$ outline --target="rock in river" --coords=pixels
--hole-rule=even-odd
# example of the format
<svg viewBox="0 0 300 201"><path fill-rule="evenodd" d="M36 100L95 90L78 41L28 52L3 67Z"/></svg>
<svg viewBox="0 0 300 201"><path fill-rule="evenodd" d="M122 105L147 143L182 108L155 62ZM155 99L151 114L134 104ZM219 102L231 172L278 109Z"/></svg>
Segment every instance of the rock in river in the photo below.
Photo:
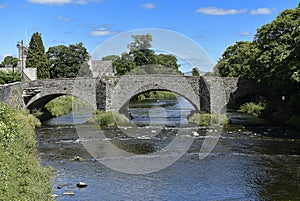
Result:
<svg viewBox="0 0 300 201"><path fill-rule="evenodd" d="M79 188L84 188L88 186L89 185L83 182L79 182L79 184L78 182L76 186Z"/></svg>

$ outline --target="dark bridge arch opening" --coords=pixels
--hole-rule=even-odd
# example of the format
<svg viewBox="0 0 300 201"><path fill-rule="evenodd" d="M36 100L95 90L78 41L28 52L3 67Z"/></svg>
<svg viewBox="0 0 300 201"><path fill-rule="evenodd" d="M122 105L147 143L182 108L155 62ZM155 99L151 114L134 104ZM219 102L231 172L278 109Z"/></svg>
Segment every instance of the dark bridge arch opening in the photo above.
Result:
<svg viewBox="0 0 300 201"><path fill-rule="evenodd" d="M167 90L147 90L149 91L144 91L135 95L121 108L119 112L124 114L131 119L131 121L137 125L144 126L154 125L165 126L176 126L188 123L187 118L191 113L197 110L193 103L183 96L177 93Z"/></svg>
<svg viewBox="0 0 300 201"><path fill-rule="evenodd" d="M77 97L67 94L50 94L37 99L31 103L27 106L27 110L28 108L32 114L33 113L43 122L44 122L53 118L59 117L63 115L65 115L74 111L93 111L92 107L88 103L81 99Z"/></svg>
<svg viewBox="0 0 300 201"><path fill-rule="evenodd" d="M249 94L240 96L237 97L231 96L229 100L229 101L226 106L227 110L239 110L242 105L246 103L252 102L257 103L264 103L268 101L268 99L264 96L260 94Z"/></svg>

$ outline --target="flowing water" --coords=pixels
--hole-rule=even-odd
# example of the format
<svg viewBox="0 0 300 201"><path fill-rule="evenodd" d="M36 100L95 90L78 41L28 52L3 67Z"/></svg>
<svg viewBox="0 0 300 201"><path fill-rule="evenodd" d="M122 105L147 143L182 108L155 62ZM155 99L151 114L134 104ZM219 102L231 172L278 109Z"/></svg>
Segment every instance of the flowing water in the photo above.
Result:
<svg viewBox="0 0 300 201"><path fill-rule="evenodd" d="M78 127L69 124L73 122L73 115L67 115L61 118L53 119L49 124L38 129L37 133L40 154L44 165L51 165L56 171L56 175L53 180L54 184L54 194L58 195L55 200L202 200L300 200L300 145L299 132L290 128L264 125L254 126L248 122L247 126L232 125L223 129L220 138L211 153L204 159L199 160L199 151L206 137L214 137L215 128L197 127L196 132L200 135L192 136L194 132L190 127L186 127L187 121L183 116L188 114L192 108L185 99L171 100L150 101L132 104L129 110L132 115L134 124L144 125L140 127L127 127L101 130L106 138L99 138L90 136L89 140L109 142L122 149L132 153L138 154L146 161L152 161L151 153L161 150L168 145L175 139L178 132L177 125L183 125L184 138L195 140L183 156L170 166L148 174L127 174L109 168L96 160L87 149L84 139L78 135ZM231 113L232 122L240 122L244 119L249 120L248 116L235 113ZM82 123L91 114L84 114L74 116L75 122ZM84 182L89 185L85 188L80 189L75 186L79 182ZM82 125L83 130L96 129L89 125ZM180 148L172 151L171 157L177 157L175 153L180 152ZM77 161L72 159L77 155L83 160ZM130 132L130 136L124 134L124 129ZM71 192L75 195L63 195L67 192Z"/></svg>

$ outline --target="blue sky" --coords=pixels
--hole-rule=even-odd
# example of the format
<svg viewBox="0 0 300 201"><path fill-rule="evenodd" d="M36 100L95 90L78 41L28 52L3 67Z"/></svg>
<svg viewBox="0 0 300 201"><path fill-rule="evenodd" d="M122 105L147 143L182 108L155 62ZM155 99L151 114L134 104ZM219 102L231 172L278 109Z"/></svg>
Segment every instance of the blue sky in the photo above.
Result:
<svg viewBox="0 0 300 201"><path fill-rule="evenodd" d="M298 6L299 1L293 0L284 1L278 0L187 0L170 1L172 0L129 0L0 0L1 35L0 42L0 60L2 61L5 55L10 55L17 56L16 42L22 39L29 42L31 35L35 32L41 33L46 50L51 46L60 45L67 45L82 42L90 53L98 46L111 38L132 30L147 28L153 28L169 30L187 37L202 47L212 60L213 65L217 62L226 48L237 41L246 40L252 40L257 28L274 20L279 13L286 9L292 9ZM199 64L201 70L206 71L211 70L212 65Z"/></svg>

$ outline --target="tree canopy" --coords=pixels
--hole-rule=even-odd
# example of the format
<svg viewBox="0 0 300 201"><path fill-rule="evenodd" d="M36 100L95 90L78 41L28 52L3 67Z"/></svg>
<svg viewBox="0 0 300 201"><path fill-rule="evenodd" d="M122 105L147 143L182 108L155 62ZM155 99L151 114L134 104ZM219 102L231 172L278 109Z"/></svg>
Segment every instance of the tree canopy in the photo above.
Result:
<svg viewBox="0 0 300 201"><path fill-rule="evenodd" d="M40 33L37 32L32 35L29 45L26 61L26 67L30 67L37 68L37 78L40 79L50 78L50 67L49 62L45 53L45 49L43 44L42 37Z"/></svg>
<svg viewBox="0 0 300 201"><path fill-rule="evenodd" d="M300 111L300 106L299 102L300 94L300 19L300 3L297 8L283 11L274 21L265 25L258 29L253 41L249 42L241 41L227 48L215 67L215 72L219 72L221 76L238 77L243 77L255 79L273 92L278 97L284 96L288 102Z"/></svg>
<svg viewBox="0 0 300 201"><path fill-rule="evenodd" d="M52 47L49 48L47 52L47 56L49 60L51 68L51 78L70 78L78 76L90 76L92 75L91 71L87 62L89 58L88 52L81 42L77 44L72 44L68 46L61 45Z"/></svg>
<svg viewBox="0 0 300 201"><path fill-rule="evenodd" d="M17 67L18 59L18 58L11 56L6 56L2 62L1 61L1 66L4 67L7 65L12 65L13 67Z"/></svg>
<svg viewBox="0 0 300 201"><path fill-rule="evenodd" d="M133 41L127 46L130 52L124 52L121 56L115 55L109 55L102 58L102 60L109 60L113 61L113 65L116 70L116 75L133 74L149 74L180 73L179 70L180 65L177 63L177 59L174 55L160 54L156 54L151 48L152 36L149 34L145 34L143 35L132 35Z"/></svg>

